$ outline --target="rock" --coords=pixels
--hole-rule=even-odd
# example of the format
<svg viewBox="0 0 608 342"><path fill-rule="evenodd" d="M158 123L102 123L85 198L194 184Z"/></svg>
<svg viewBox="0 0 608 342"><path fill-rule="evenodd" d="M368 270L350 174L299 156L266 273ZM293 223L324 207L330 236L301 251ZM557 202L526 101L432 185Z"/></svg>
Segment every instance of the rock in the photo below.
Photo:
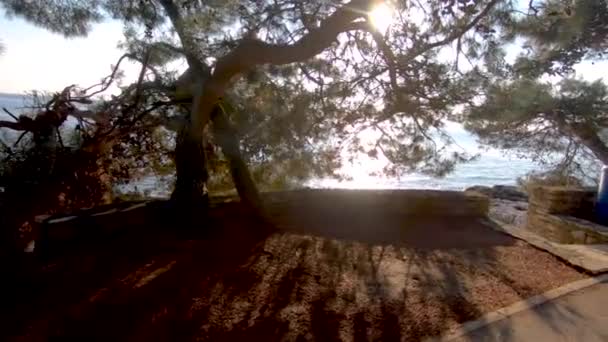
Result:
<svg viewBox="0 0 608 342"><path fill-rule="evenodd" d="M496 221L520 227L525 227L527 220L527 211L528 205L526 202L518 201L514 201L495 199L491 201L489 213L489 217Z"/></svg>
<svg viewBox="0 0 608 342"><path fill-rule="evenodd" d="M496 185L490 188L486 186L474 186L466 189L465 192L474 192L482 194L492 199L497 199L513 201L520 201L524 202L528 200L528 196L516 186Z"/></svg>
<svg viewBox="0 0 608 342"><path fill-rule="evenodd" d="M491 188L487 186L473 186L466 189L465 188L465 192L470 193L478 193L486 196L490 198L494 197L493 196L492 188Z"/></svg>
<svg viewBox="0 0 608 342"><path fill-rule="evenodd" d="M575 230L570 233L572 237L573 243L578 244L584 244L585 242L586 235L584 231Z"/></svg>
<svg viewBox="0 0 608 342"><path fill-rule="evenodd" d="M515 186L495 185L492 189L494 193L494 198L513 201L525 201L529 200L527 194Z"/></svg>

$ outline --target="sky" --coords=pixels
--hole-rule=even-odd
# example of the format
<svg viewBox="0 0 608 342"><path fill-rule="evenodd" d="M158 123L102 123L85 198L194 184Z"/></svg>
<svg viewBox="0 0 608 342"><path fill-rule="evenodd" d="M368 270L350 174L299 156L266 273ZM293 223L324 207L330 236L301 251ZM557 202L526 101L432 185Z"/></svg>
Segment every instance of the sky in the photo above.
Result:
<svg viewBox="0 0 608 342"><path fill-rule="evenodd" d="M71 84L87 86L97 83L102 78L110 73L112 66L123 53L117 48L117 44L122 38L122 26L120 22L114 21L108 21L97 24L87 38L73 38L67 39L60 35L51 33L44 29L34 26L19 18L7 18L0 7L0 40L6 49L0 57L0 92L11 93L22 93L33 90L58 91ZM136 79L139 69L136 64L128 63L123 69L127 79Z"/></svg>
<svg viewBox="0 0 608 342"><path fill-rule="evenodd" d="M0 39L5 47L5 52L0 57L0 92L11 93L23 93L33 90L58 91L71 84L89 86L98 82L103 77L110 73L111 66L123 54L116 46L122 38L122 23L109 20L95 25L87 38L66 38L30 24L20 18L7 18L0 7ZM608 82L608 61L600 63L583 62L576 67L577 75L589 80L602 78ZM127 80L135 80L139 71L138 65L131 63L125 63L123 68Z"/></svg>

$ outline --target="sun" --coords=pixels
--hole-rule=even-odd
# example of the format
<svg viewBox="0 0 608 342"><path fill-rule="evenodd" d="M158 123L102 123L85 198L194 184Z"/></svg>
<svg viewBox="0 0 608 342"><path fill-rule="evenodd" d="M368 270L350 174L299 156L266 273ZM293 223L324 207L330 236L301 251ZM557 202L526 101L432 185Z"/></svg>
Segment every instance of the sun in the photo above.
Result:
<svg viewBox="0 0 608 342"><path fill-rule="evenodd" d="M386 31L392 22L393 18L393 12L391 7L385 3L380 3L373 8L369 13L369 17L373 26L380 32L386 32Z"/></svg>

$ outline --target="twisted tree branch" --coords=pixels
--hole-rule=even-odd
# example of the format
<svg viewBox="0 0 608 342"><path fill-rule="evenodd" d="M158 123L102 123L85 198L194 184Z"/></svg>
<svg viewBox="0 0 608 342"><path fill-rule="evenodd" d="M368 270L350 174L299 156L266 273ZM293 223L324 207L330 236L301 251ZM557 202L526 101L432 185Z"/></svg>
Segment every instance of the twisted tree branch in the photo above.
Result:
<svg viewBox="0 0 608 342"><path fill-rule="evenodd" d="M243 39L235 49L217 61L214 71L210 78L205 84L193 107L192 118L194 139L201 138L203 129L210 119L211 114L216 103L230 85L236 76L259 65L267 64L280 65L306 60L318 54L327 48L336 40L338 35L352 29L354 22L367 16L367 11L375 0L352 0L351 2L338 9L320 24L319 28L314 28L296 42L288 45L269 44L253 38Z"/></svg>

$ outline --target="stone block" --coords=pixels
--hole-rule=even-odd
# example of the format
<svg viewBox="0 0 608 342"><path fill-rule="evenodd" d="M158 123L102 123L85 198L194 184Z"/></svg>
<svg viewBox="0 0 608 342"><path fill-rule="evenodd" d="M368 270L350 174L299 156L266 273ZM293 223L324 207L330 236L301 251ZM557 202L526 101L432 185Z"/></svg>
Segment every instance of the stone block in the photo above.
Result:
<svg viewBox="0 0 608 342"><path fill-rule="evenodd" d="M531 188L529 202L531 211L540 211L552 214L573 215L571 216L584 217L589 216L593 211L595 196L595 191L588 189L583 189L563 187L547 186L537 186Z"/></svg>
<svg viewBox="0 0 608 342"><path fill-rule="evenodd" d="M595 244L606 243L606 242L591 235L586 235L585 244Z"/></svg>
<svg viewBox="0 0 608 342"><path fill-rule="evenodd" d="M554 215L543 213L531 213L528 217L528 229L545 238L551 241L568 244L574 241L569 229L565 229L563 225L558 218Z"/></svg>
<svg viewBox="0 0 608 342"><path fill-rule="evenodd" d="M583 219L578 218L566 215L561 215L551 214L540 211L533 211L528 214L527 228L539 235L551 241L564 244L579 244L602 243L608 243L608 228Z"/></svg>
<svg viewBox="0 0 608 342"><path fill-rule="evenodd" d="M583 231L578 230L574 230L572 231L571 232L572 239L571 243L578 244L585 244L586 238L587 236L585 232Z"/></svg>

